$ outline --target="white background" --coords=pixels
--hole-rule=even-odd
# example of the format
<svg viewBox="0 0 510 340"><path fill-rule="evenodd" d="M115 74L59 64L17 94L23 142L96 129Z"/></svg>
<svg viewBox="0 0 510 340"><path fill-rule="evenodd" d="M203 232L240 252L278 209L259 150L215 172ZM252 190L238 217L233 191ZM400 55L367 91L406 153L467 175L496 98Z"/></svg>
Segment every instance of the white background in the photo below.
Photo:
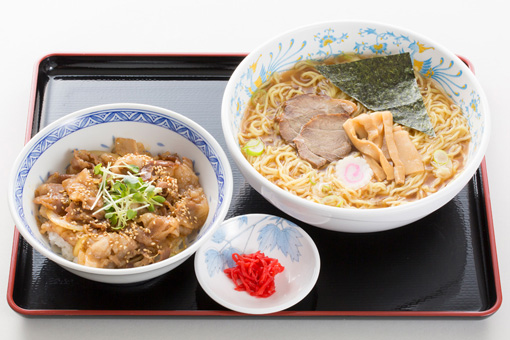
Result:
<svg viewBox="0 0 510 340"><path fill-rule="evenodd" d="M7 0L0 3L0 143L1 157L0 178L6 183L12 162L23 147L34 65L45 54L60 52L162 52L247 53L273 36L302 25L323 21L349 19L379 21L404 27L422 34L471 60L490 103L493 126L490 146L486 155L503 293L510 289L509 206L509 158L510 91L508 10L503 1L472 0L384 1L379 0L291 1L264 0L198 1L189 0L173 1L114 1L102 0L72 1L37 1ZM27 318L12 311L5 298L0 300L0 327L3 339L100 339L105 338L120 339L151 338L155 339L198 338L263 338L428 339L504 339L510 334L510 310L505 302L495 314L485 319L369 318L264 318L138 317L59 317ZM8 210L5 190L0 196L0 215L2 219L0 242L0 294L6 296L14 226Z"/></svg>

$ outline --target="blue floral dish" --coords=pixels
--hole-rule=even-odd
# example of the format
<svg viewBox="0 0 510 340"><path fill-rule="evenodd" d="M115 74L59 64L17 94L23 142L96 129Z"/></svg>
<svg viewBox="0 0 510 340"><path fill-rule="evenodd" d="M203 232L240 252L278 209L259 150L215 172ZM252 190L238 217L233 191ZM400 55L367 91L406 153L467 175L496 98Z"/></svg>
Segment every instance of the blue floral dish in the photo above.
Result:
<svg viewBox="0 0 510 340"><path fill-rule="evenodd" d="M275 216L262 214L250 214L235 217L226 221L219 227L208 241L195 253L195 269L198 280L202 287L210 297L220 304L232 310L249 314L263 314L274 313L288 308L302 300L313 288L317 280L320 269L320 257L316 246L308 234L301 228L295 224L283 218ZM231 254L250 254L260 251L269 257L276 258L285 267L284 271L275 277L276 291L271 297L264 298L254 297L243 291L236 291L233 281L224 273L225 269L235 266Z"/></svg>

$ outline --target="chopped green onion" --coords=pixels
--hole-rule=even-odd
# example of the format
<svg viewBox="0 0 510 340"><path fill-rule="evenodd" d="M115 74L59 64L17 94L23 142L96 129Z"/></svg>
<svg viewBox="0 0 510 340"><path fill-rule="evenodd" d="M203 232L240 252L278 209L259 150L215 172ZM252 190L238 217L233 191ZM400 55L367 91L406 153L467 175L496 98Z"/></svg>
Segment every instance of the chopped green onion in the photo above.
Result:
<svg viewBox="0 0 510 340"><path fill-rule="evenodd" d="M446 165L448 162L449 158L446 152L442 150L436 150L433 154L433 161L438 165L443 166L441 165Z"/></svg>
<svg viewBox="0 0 510 340"><path fill-rule="evenodd" d="M258 88L253 94L250 100L252 104L263 103L266 99L267 95L267 91L261 88Z"/></svg>
<svg viewBox="0 0 510 340"><path fill-rule="evenodd" d="M243 150L245 151L247 155L252 156L257 156L261 155L264 151L265 147L263 141L258 138L256 139L252 139L248 141L242 149Z"/></svg>
<svg viewBox="0 0 510 340"><path fill-rule="evenodd" d="M325 193L329 193L327 192L331 191L331 186L328 184L322 184L320 188L321 192Z"/></svg>
<svg viewBox="0 0 510 340"><path fill-rule="evenodd" d="M316 183L312 178L312 174L310 174L309 177L309 182L313 185L317 184Z"/></svg>
<svg viewBox="0 0 510 340"><path fill-rule="evenodd" d="M335 195L329 195L323 198L322 197L321 203L327 205L333 206L340 207L343 205L344 201L342 197Z"/></svg>

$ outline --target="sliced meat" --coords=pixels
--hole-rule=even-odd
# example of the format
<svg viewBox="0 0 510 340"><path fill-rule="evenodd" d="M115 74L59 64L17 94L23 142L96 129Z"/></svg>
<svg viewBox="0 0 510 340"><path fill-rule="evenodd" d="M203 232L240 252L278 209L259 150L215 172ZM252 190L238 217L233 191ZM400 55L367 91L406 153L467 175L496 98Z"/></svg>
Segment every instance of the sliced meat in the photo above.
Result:
<svg viewBox="0 0 510 340"><path fill-rule="evenodd" d="M78 256L78 263L88 266L102 268L121 268L128 267L130 260L136 252L137 244L135 240L122 233L105 233L97 236L93 239L89 238L87 242L89 245L84 251L80 249Z"/></svg>
<svg viewBox="0 0 510 340"><path fill-rule="evenodd" d="M140 174L141 178L145 181L151 181L163 176L170 177L168 178L173 178L174 168L178 166L179 162L177 161L157 160L153 160L145 164L141 169Z"/></svg>
<svg viewBox="0 0 510 340"><path fill-rule="evenodd" d="M108 152L96 151L91 151L91 153L92 153L99 157L102 164L105 165L109 163L112 164L116 162L116 161L119 157L119 155L112 153Z"/></svg>
<svg viewBox="0 0 510 340"><path fill-rule="evenodd" d="M96 210L92 215L89 210L84 210L78 202L71 202L67 208L65 209L66 213L65 218L69 221L75 221L81 224L90 224L93 228L100 229L105 229L108 224L107 222L98 220L104 218L105 212L104 210L98 211ZM95 205L98 206L98 204Z"/></svg>
<svg viewBox="0 0 510 340"><path fill-rule="evenodd" d="M144 231L136 233L136 240L141 243L149 246L153 242L159 243L164 241L171 235L174 237L188 236L193 230L200 228L204 223L208 215L209 209L207 200L201 188L197 188L193 190L189 189L181 199L175 205L174 216L161 216L151 213L145 213L139 217L146 229Z"/></svg>
<svg viewBox="0 0 510 340"><path fill-rule="evenodd" d="M292 142L300 132L302 127L315 116L321 114L331 114L335 113L344 114L352 114L357 108L356 104L348 100L334 99L328 96L320 96L312 94L302 94L285 101L283 112L279 120L279 124L280 134L284 140L288 143Z"/></svg>
<svg viewBox="0 0 510 340"><path fill-rule="evenodd" d="M350 118L347 114L324 114L316 116L303 126L297 137L293 140L297 148L300 157L310 162L314 167L319 168L323 166L328 162L336 161L346 156L351 152L352 146L349 138L343 128L343 124Z"/></svg>
<svg viewBox="0 0 510 340"><path fill-rule="evenodd" d="M133 154L139 154L144 153L145 149L144 145L142 143L138 143L135 139L123 138L119 137L115 139L114 153L118 154L121 156L132 153Z"/></svg>
<svg viewBox="0 0 510 340"><path fill-rule="evenodd" d="M83 209L92 210L94 205L95 208L102 207L102 198L100 197L96 203L96 198L98 191L99 187L95 180L87 169L83 169L79 174L63 181L62 183L63 187L69 196L72 201L81 201Z"/></svg>
<svg viewBox="0 0 510 340"><path fill-rule="evenodd" d="M34 203L39 204L49 209L54 211L60 215L64 215L66 207L69 203L69 198L66 193L62 184L56 183L44 183L35 190L35 196Z"/></svg>
<svg viewBox="0 0 510 340"><path fill-rule="evenodd" d="M70 174L62 174L58 172L55 172L49 176L45 183L54 183L61 184L64 180L72 177L74 175Z"/></svg>
<svg viewBox="0 0 510 340"><path fill-rule="evenodd" d="M126 165L132 165L137 167L141 169L151 162L153 161L152 157L145 155L135 154L129 153L117 159L113 165L112 172L119 174L126 174L131 171Z"/></svg>
<svg viewBox="0 0 510 340"><path fill-rule="evenodd" d="M295 139L296 148L298 149L299 156L303 159L309 162L313 167L317 168L321 168L327 163L326 159L315 154L311 151L309 149L306 144L307 143L302 142L298 139Z"/></svg>
<svg viewBox="0 0 510 340"><path fill-rule="evenodd" d="M70 166L66 171L71 174L76 174L80 172L84 169L93 169L96 164L100 163L100 160L98 156L86 150L73 150L73 158L71 159Z"/></svg>
<svg viewBox="0 0 510 340"><path fill-rule="evenodd" d="M183 195L180 201L176 202L175 207L175 214L180 223L180 229L179 231L180 235L189 235L193 230L198 228L206 222L209 210L208 201L201 187L197 187L193 188L189 188Z"/></svg>
<svg viewBox="0 0 510 340"><path fill-rule="evenodd" d="M180 194L183 190L193 189L200 186L198 177L195 172L192 160L188 158L182 156L182 163L180 163L180 166L176 167L175 170L174 176L177 180L178 185L180 190Z"/></svg>
<svg viewBox="0 0 510 340"><path fill-rule="evenodd" d="M176 161L180 159L180 157L175 153L165 152L163 153L158 155L156 159L164 160L169 161L175 162Z"/></svg>
<svg viewBox="0 0 510 340"><path fill-rule="evenodd" d="M169 216L161 216L151 213L146 213L142 215L141 214L140 219L146 229L142 230L136 234L136 240L141 243L147 246L151 245L153 241L154 242L159 243L164 241L169 235L173 235L175 237L179 237L179 221L175 217Z"/></svg>
<svg viewBox="0 0 510 340"><path fill-rule="evenodd" d="M67 174L76 174L80 172L84 169L93 169L97 164L101 164L105 165L109 163L114 164L119 157L119 155L108 152L101 151L75 150L73 150L73 157L67 170ZM63 180L66 175L59 175L54 178L50 179L54 181Z"/></svg>
<svg viewBox="0 0 510 340"><path fill-rule="evenodd" d="M158 187L160 182L167 182L168 186L164 184L160 187L175 188L176 184L180 195L189 188L199 187L200 186L198 177L194 171L193 161L183 156L182 159L175 159L175 161L167 160L157 160L148 162L141 167L142 178L147 181L153 181Z"/></svg>

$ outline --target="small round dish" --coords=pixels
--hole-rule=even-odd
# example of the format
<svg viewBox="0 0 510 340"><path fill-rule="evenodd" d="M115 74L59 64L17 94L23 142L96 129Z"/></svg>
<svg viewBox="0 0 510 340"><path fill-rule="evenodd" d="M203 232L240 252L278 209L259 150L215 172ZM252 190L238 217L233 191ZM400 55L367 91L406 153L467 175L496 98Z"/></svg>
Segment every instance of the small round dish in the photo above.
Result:
<svg viewBox="0 0 510 340"><path fill-rule="evenodd" d="M292 222L280 217L263 214L251 214L234 217L224 222L215 232L212 236L195 254L195 270L198 281L206 293L215 301L225 307L238 312L248 314L265 314L274 313L289 308L303 299L312 289L317 281L320 270L320 258L318 250L311 237L301 228ZM276 258L285 269L275 277L276 293L266 298L262 298L251 296L247 292L235 290L234 282L224 273L224 269L236 266L232 258L232 253L245 254L250 254L260 251L269 257Z"/></svg>

